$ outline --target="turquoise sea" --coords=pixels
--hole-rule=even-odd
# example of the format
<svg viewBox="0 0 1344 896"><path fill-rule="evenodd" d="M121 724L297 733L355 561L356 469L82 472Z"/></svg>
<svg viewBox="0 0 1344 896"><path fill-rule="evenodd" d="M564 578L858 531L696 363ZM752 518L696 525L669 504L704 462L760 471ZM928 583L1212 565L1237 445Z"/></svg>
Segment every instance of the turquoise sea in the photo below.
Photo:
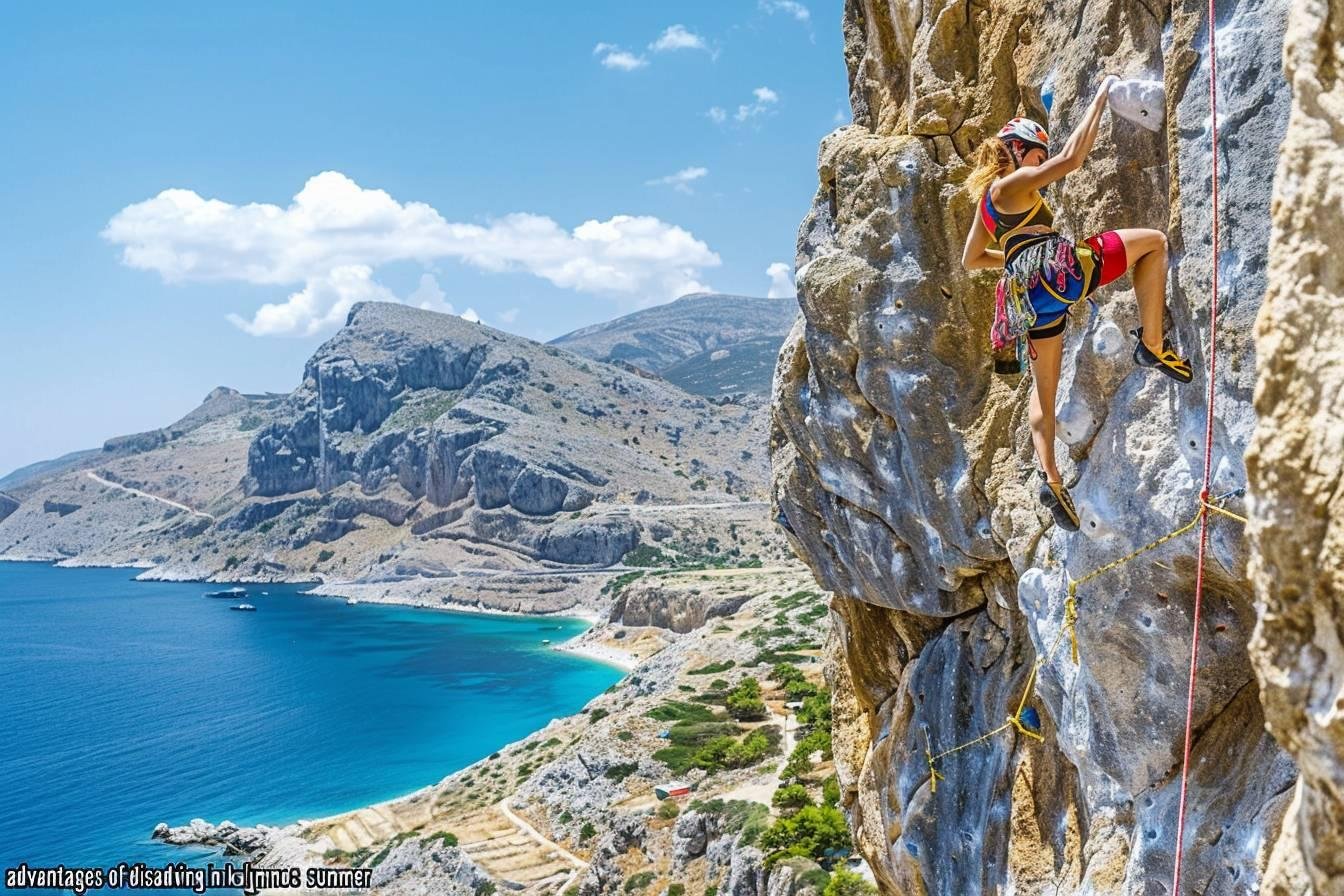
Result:
<svg viewBox="0 0 1344 896"><path fill-rule="evenodd" d="M218 857L156 844L148 838L155 823L184 824L194 817L249 825L321 817L397 796L434 782L563 715L571 714L624 675L619 669L550 650L541 639L557 643L586 629L578 619L510 617L396 608L301 595L304 585L245 586L257 613L230 611L232 600L203 597L222 585L134 582L132 569L58 569L44 564L0 562L0 866L110 866L123 861L160 865L183 860L198 865Z"/></svg>

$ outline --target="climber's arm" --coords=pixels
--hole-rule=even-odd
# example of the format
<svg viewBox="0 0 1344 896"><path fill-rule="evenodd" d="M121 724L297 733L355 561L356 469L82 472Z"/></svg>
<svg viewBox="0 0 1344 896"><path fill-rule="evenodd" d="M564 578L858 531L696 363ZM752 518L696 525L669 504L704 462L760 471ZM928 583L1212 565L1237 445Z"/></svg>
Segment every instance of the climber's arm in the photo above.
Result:
<svg viewBox="0 0 1344 896"><path fill-rule="evenodd" d="M988 249L992 238L979 215L977 214L968 235L962 258L962 265L968 270L999 268L1003 266L1003 251Z"/></svg>
<svg viewBox="0 0 1344 896"><path fill-rule="evenodd" d="M1109 75L1102 83L1083 120L1073 132L1059 153L1037 166L1024 166L998 181L996 195L1001 196L1006 194L1010 205L1020 204L1018 200L1080 168L1093 147L1099 127L1102 113L1106 106L1110 87L1118 79Z"/></svg>

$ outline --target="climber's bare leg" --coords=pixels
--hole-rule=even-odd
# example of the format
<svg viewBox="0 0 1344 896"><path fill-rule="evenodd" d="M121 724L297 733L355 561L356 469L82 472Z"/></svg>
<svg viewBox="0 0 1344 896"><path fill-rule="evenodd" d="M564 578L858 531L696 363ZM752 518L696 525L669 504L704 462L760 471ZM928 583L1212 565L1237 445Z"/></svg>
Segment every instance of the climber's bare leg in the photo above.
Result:
<svg viewBox="0 0 1344 896"><path fill-rule="evenodd" d="M1056 424L1055 409L1057 388L1061 370L1063 333L1052 337L1030 340L1036 356L1032 363L1034 389L1030 400L1029 417L1036 454L1048 479L1053 482L1062 482L1055 458L1054 445Z"/></svg>
<svg viewBox="0 0 1344 896"><path fill-rule="evenodd" d="M1127 258L1131 266L1132 278L1139 308L1144 344L1155 354L1161 354L1163 342L1163 318L1165 307L1165 286L1168 262L1167 239L1163 232L1145 227L1116 230L1125 247Z"/></svg>

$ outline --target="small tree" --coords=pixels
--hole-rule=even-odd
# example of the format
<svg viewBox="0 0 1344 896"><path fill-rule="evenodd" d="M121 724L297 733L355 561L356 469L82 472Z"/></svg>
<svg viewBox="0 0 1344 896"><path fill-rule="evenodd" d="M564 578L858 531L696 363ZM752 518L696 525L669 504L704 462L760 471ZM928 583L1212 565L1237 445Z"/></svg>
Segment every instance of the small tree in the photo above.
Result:
<svg viewBox="0 0 1344 896"><path fill-rule="evenodd" d="M742 680L727 697L725 702L726 708L730 716L740 721L758 720L766 717L767 709L761 697L761 690L759 682L753 677L747 677Z"/></svg>
<svg viewBox="0 0 1344 896"><path fill-rule="evenodd" d="M831 874L831 878L823 893L823 896L876 896L879 891L875 886L860 875L840 865Z"/></svg>
<svg viewBox="0 0 1344 896"><path fill-rule="evenodd" d="M852 849L852 843L844 816L836 808L812 805L804 807L792 816L781 818L760 836L762 848L771 851L767 861L772 863L780 858L792 855L805 857L817 861L827 857L827 851L842 852Z"/></svg>
<svg viewBox="0 0 1344 896"><path fill-rule="evenodd" d="M797 782L778 788L772 798L772 804L777 808L790 811L795 811L809 805L812 805L812 801L805 787Z"/></svg>

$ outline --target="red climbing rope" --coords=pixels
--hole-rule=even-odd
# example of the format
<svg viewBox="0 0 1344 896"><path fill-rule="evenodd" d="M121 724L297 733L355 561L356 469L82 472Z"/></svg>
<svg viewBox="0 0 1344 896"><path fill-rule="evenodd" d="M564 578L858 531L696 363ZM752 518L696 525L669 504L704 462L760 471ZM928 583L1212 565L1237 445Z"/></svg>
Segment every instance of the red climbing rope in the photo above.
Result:
<svg viewBox="0 0 1344 896"><path fill-rule="evenodd" d="M1193 625L1184 739L1184 744L1172 891L1175 896L1180 896L1180 889L1187 789L1190 760L1199 639L1199 627L1208 530L1209 500L1212 470L1212 450L1214 431L1216 350L1217 344L1219 241L1218 182L1218 123L1216 101L1216 29L1214 0L1208 0L1209 84L1212 157L1212 272L1209 341L1208 392L1203 485L1200 497L1201 505L1199 545L1193 614Z"/></svg>

